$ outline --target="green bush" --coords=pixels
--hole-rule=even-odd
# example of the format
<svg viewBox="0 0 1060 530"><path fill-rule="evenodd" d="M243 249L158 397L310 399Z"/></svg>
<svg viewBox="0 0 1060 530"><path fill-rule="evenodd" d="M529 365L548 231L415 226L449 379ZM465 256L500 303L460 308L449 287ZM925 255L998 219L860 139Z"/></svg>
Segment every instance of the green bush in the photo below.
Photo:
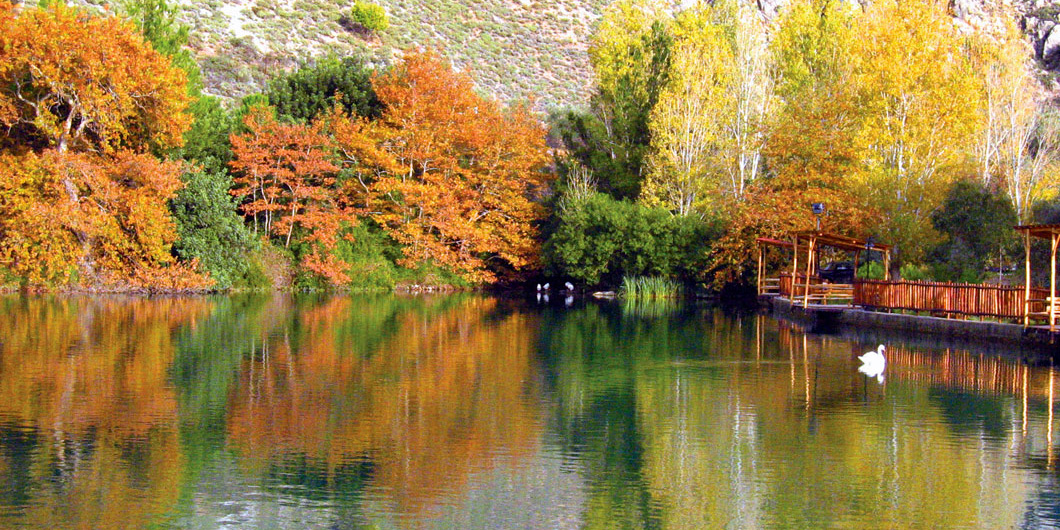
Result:
<svg viewBox="0 0 1060 530"><path fill-rule="evenodd" d="M348 271L351 281L344 287L352 291L361 292L379 292L392 290L401 279L401 272L395 262L400 252L395 242L376 226L367 222L362 222L358 226L347 229L348 239L341 240L336 250L337 257L349 265Z"/></svg>
<svg viewBox="0 0 1060 530"><path fill-rule="evenodd" d="M414 270L398 265L398 261L403 258L401 246L370 220L362 220L358 225L344 228L343 235L335 249L335 256L346 264L345 271L351 280L347 284L332 287L322 278L303 268L298 269L293 286L299 290L323 290L336 289L363 293L391 291L401 285L453 286L459 288L470 287L468 283L452 272L431 264L423 264ZM291 252L297 263L309 250L303 243L292 244Z"/></svg>
<svg viewBox="0 0 1060 530"><path fill-rule="evenodd" d="M861 279L878 280L883 280L885 277L885 272L882 264L877 261L871 261L865 263L858 268L857 273L857 277Z"/></svg>
<svg viewBox="0 0 1060 530"><path fill-rule="evenodd" d="M576 200L561 200L553 224L553 228L543 248L544 258L548 273L591 285L603 283L617 285L624 276L661 276L686 280L693 278L703 269L708 243L717 237L717 231L712 224L696 217L678 217L663 209L653 208L614 199L601 193L594 193Z"/></svg>
<svg viewBox="0 0 1060 530"><path fill-rule="evenodd" d="M382 32L389 28L389 20L383 7L377 4L358 0L352 7L349 14L350 21L371 32Z"/></svg>
<svg viewBox="0 0 1060 530"><path fill-rule="evenodd" d="M216 288L223 289L234 287L257 287L259 274L254 271L248 256L258 245L237 214L234 200L228 193L232 180L226 172L201 172L186 173L182 178L185 184L169 205L177 227L178 239L173 246L174 254L183 259L198 259L214 281Z"/></svg>
<svg viewBox="0 0 1060 530"><path fill-rule="evenodd" d="M910 281L928 281L932 279L932 276L928 268L924 266L908 263L901 266L900 271L900 275L903 280Z"/></svg>

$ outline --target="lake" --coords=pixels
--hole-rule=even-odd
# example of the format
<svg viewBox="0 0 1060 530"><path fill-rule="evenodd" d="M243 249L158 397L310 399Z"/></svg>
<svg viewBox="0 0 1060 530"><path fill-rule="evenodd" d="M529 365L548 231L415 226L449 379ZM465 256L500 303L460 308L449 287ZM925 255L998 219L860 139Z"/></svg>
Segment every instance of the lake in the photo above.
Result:
<svg viewBox="0 0 1060 530"><path fill-rule="evenodd" d="M203 529L487 528L492 529L637 528L1060 528L1060 477L1054 413L1056 371L1047 364L1021 362L1019 349L971 348L862 333L815 335L763 314L736 315L695 304L506 299L481 296L245 296L194 298L0 297L0 528ZM881 342L889 348L884 381L858 373L858 356Z"/></svg>

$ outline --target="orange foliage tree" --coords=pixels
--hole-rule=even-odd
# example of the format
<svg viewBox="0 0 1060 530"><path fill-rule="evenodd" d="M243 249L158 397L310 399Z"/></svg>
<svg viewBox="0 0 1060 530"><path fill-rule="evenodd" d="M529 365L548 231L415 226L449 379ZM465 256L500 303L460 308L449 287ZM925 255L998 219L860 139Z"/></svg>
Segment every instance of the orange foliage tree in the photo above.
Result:
<svg viewBox="0 0 1060 530"><path fill-rule="evenodd" d="M336 142L358 178L347 187L349 197L370 214L395 239L404 245L404 265L412 267L430 263L450 269L472 282L494 280L498 269L518 270L537 263L535 222L543 217L543 209L532 199L547 182L544 170L548 160L543 128L522 105L508 110L476 94L471 76L457 72L433 51L411 51L391 70L372 82L385 111L379 123L332 119Z"/></svg>
<svg viewBox="0 0 1060 530"><path fill-rule="evenodd" d="M184 111L189 101L185 92L186 76L143 39L131 23L112 16L98 16L55 2L47 9L27 8L17 15L10 9L0 12L0 118L9 131L6 140L22 147L55 148L61 151L90 151L108 153L121 148L168 147L179 145L191 119Z"/></svg>
<svg viewBox="0 0 1060 530"><path fill-rule="evenodd" d="M334 191L338 168L333 161L332 142L319 125L287 124L277 122L270 107L255 107L247 115L244 122L248 130L245 134L231 136L234 158L231 164L236 173L232 193L243 201L242 211L254 220L255 230L283 238L284 245L289 247L297 225L311 249L304 262L305 267L335 283L343 283L349 280L333 252L344 222L353 223L356 219L351 210L340 201L342 197Z"/></svg>
<svg viewBox="0 0 1060 530"><path fill-rule="evenodd" d="M168 249L176 236L174 224L168 213L167 204L181 184L179 177L182 168L178 163L159 160L149 155L123 151L108 159L82 153L60 153L50 149L41 154L7 155L0 157L0 171L10 177L0 182L0 262L30 284L38 285L67 280L77 270L94 273L101 280L125 280L148 286L186 288L198 286L200 278L184 267L165 267L173 261ZM68 201L64 182L77 182L79 201Z"/></svg>
<svg viewBox="0 0 1060 530"><path fill-rule="evenodd" d="M180 186L180 165L152 157L147 151L179 145L191 118L182 112L188 104L184 73L155 51L130 24L114 17L94 15L56 3L47 9L27 8L18 13L9 7L0 9L0 144L2 172L13 177L0 184L0 264L30 284L68 282L79 270L82 281L129 282L146 286L188 287L201 285L203 279L186 268L173 266L169 248L176 236L166 205Z"/></svg>

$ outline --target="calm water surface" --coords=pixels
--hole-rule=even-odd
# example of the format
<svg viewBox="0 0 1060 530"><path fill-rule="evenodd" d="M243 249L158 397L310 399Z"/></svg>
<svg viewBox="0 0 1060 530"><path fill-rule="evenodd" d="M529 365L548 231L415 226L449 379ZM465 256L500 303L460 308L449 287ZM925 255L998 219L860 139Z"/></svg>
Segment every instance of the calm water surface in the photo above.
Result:
<svg viewBox="0 0 1060 530"><path fill-rule="evenodd" d="M971 351L891 342L885 382L858 374L856 355L876 347L876 340L810 335L766 316L730 316L706 307L577 303L571 307L473 296L292 298L252 297L157 299L0 297L0 528L255 528L544 528L1060 528L1060 484L1052 367L1021 364L1017 352Z"/></svg>

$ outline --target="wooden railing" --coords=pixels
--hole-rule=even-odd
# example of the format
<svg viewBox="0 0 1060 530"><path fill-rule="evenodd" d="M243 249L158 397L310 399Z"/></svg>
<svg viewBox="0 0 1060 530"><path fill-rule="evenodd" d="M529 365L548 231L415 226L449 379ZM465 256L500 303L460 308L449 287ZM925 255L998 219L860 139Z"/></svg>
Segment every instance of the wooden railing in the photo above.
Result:
<svg viewBox="0 0 1060 530"><path fill-rule="evenodd" d="M781 278L763 278L759 286L759 295L778 295L782 293Z"/></svg>
<svg viewBox="0 0 1060 530"><path fill-rule="evenodd" d="M805 275L801 274L797 275L797 283L793 282L793 276L789 273L780 273L779 282L780 294L786 297L790 297L794 293L802 297L805 293ZM820 278L815 276L810 279L811 286L822 283Z"/></svg>
<svg viewBox="0 0 1060 530"><path fill-rule="evenodd" d="M1024 317L1025 291L1024 287L932 282L857 280L854 285L854 305L873 310L896 310L925 312L942 316L966 316L989 317L1018 320ZM1030 316L1040 318L1046 314L1049 291L1042 289L1031 289Z"/></svg>

